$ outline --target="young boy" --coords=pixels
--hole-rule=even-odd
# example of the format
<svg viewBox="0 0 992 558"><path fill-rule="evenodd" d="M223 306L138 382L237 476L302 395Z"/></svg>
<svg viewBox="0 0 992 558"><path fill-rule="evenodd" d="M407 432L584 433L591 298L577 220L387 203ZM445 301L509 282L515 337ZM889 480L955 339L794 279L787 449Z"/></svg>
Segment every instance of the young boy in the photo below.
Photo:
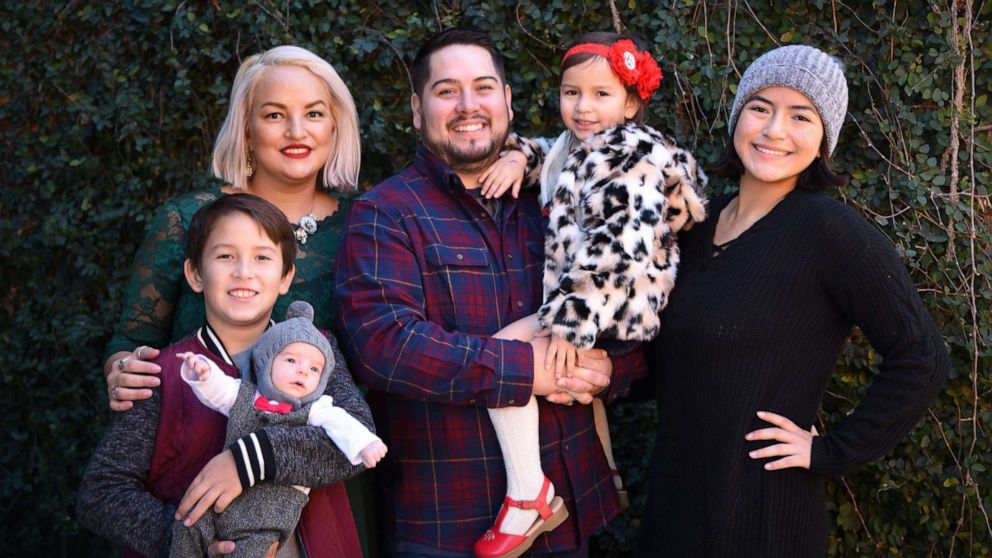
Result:
<svg viewBox="0 0 992 558"><path fill-rule="evenodd" d="M181 543L176 533L193 532L171 518L186 489L208 461L223 451L228 419L200 403L181 378L181 353L209 354L217 376L250 378L250 349L270 326L272 308L279 295L287 292L294 275L295 237L285 217L278 209L256 196L240 194L224 196L198 211L190 223L184 271L191 289L204 297L206 323L195 334L163 350L156 361L162 367L161 384L151 399L140 402L130 411L117 415L105 434L82 480L78 506L80 521L89 528L149 557L166 555ZM279 504L264 502L249 510L244 509L256 495L276 488L303 496L285 533L273 531L262 549L253 548L254 529L244 530L245 538L236 540L236 554L256 556L275 550L276 540L290 544L297 555L333 556L323 531L333 524L336 504L322 496L328 489L314 490L303 516L316 529L298 529L299 537L290 537L306 495L290 486L258 481L272 481L278 461L324 470L327 478L341 480L360 471L350 463L334 460L307 463L309 452L271 455L271 446L257 443L251 448L235 443L231 449L245 455L234 457L240 475L248 477L243 492L227 509L242 509L241 519L268 517ZM371 427L369 411L343 363L333 339L324 339L324 363L335 372L320 374L315 400L326 384L335 404ZM243 439L266 438L265 429L255 430ZM226 540L222 531L204 541Z"/></svg>

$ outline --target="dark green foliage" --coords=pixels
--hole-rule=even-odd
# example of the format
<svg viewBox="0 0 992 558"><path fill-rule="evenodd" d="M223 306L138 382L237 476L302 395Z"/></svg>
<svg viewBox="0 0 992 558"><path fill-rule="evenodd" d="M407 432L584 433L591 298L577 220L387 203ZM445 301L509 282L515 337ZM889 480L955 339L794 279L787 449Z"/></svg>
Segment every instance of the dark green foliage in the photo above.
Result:
<svg viewBox="0 0 992 558"><path fill-rule="evenodd" d="M118 2L5 2L0 19L0 126L3 154L0 194L0 379L7 406L0 423L5 440L0 459L0 555L105 556L108 546L79 528L72 516L78 478L109 416L100 365L131 257L154 208L171 195L211 183L207 158L224 113L231 81L241 58L278 44L296 43L327 57L351 86L359 107L364 143L363 184L367 187L405 165L413 150L407 66L417 46L440 25L470 24L490 31L507 54L518 131L551 136L560 130L556 99L562 46L584 31L612 29L611 3L597 0L528 2L289 0L244 3L131 0ZM805 42L840 56L846 62L852 100L833 166L854 179L839 195L885 231L896 244L944 335L955 363L954 375L927 418L892 455L830 484L831 556L987 556L992 554L992 443L989 439L992 314L990 205L992 50L988 23L992 2L961 2L955 19L950 2L663 2L616 1L622 23L653 41L666 78L651 107L651 124L670 131L711 163L725 144L727 114L738 76L755 57L778 44ZM628 555L643 502L654 415L649 405L627 404L612 410L615 448L635 505L594 540L594 554ZM859 399L870 382L878 358L855 331L825 400L819 430L829 433ZM716 193L731 186L716 181Z"/></svg>

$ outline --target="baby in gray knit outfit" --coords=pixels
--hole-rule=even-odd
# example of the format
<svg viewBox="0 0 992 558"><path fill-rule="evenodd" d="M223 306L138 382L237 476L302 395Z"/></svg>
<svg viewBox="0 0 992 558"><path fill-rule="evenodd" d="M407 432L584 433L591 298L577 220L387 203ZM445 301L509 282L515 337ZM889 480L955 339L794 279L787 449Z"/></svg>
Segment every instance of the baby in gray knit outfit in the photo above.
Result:
<svg viewBox="0 0 992 558"><path fill-rule="evenodd" d="M188 352L176 355L184 361L180 375L203 404L229 417L226 444L245 445L240 439L262 426L280 425L317 426L323 429L352 464L362 463L371 469L388 451L382 440L342 409L333 405L332 397L323 394L335 364L332 349L326 337L313 325L313 309L307 302L295 301L287 311L286 320L273 326L262 335L252 349L252 364L257 384L227 376L207 357ZM208 544L214 540L232 540L236 542L236 552L231 556L258 557L264 555L274 542L284 543L295 528L308 497L309 487L254 483L263 479L248 478L248 489L222 513L209 512L188 528L178 521L174 524L170 557L206 556Z"/></svg>

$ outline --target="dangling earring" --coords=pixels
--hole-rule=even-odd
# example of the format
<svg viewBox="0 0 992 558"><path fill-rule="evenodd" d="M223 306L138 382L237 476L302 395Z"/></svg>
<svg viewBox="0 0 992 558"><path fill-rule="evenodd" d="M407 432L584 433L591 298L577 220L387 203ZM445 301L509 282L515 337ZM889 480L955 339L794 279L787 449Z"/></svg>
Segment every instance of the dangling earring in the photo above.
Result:
<svg viewBox="0 0 992 558"><path fill-rule="evenodd" d="M253 158L252 152L249 150L247 154L247 176L250 180L254 173Z"/></svg>

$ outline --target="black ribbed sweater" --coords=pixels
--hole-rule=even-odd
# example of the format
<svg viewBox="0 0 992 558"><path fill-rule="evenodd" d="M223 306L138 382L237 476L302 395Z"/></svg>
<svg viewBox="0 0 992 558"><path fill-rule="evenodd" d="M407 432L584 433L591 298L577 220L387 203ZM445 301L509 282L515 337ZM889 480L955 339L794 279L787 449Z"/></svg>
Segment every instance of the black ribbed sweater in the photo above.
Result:
<svg viewBox="0 0 992 558"><path fill-rule="evenodd" d="M677 283L663 316L661 333L652 344L657 385L658 429L651 473L651 490L640 538L639 554L654 557L823 557L828 540L823 476L843 473L887 453L912 429L946 379L950 365L943 341L889 240L851 209L823 194L796 190L714 257L712 239L718 215L729 199L713 203L710 219L680 236L682 258ZM883 360L872 385L856 409L830 432L813 440L811 469L763 470L764 460L752 460L747 453L769 443L744 441L745 433L768 425L754 415L760 409L784 415L806 430L813 424L841 346L854 324L859 326Z"/></svg>

